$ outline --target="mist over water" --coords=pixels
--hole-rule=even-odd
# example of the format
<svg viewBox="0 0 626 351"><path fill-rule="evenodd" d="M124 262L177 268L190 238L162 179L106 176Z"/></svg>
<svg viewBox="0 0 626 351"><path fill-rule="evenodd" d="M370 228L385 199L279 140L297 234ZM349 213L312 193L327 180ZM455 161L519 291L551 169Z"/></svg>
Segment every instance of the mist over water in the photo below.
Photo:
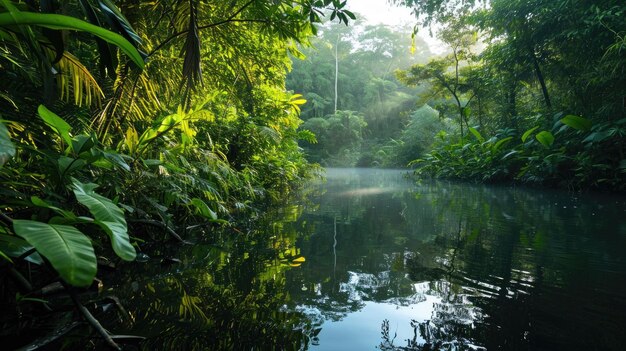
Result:
<svg viewBox="0 0 626 351"><path fill-rule="evenodd" d="M321 328L312 346L318 350L420 348L428 344L463 349L618 349L626 340L622 327L626 324L626 318L620 311L626 311L626 263L622 256L626 241L626 204L623 198L592 194L582 195L556 191L435 182L416 185L401 171L361 169L328 169L326 182L319 183L299 223L315 229L297 242L308 263L287 273L289 293L298 309L308 314Z"/></svg>
<svg viewBox="0 0 626 351"><path fill-rule="evenodd" d="M436 349L477 350L621 350L626 343L626 262L623 251L626 246L626 201L621 197L599 194L575 194L559 191L427 181L416 184L405 171L372 169L327 169L325 180L314 181L299 198L279 204L238 227L207 231L191 245L145 247L146 262L130 265L106 293L119 297L133 319L124 321L110 309L98 316L113 333L145 336L140 349L153 350L185 349L192 350L265 349L296 350L413 350Z"/></svg>

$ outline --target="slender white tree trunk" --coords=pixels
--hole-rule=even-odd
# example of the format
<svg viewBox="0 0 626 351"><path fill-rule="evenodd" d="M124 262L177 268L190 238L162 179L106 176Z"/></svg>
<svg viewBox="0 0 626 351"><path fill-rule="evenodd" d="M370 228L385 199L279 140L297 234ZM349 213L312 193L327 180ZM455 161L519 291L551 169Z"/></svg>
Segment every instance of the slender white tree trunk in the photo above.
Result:
<svg viewBox="0 0 626 351"><path fill-rule="evenodd" d="M335 95L334 98L334 114L338 113L337 112L338 94L338 44L340 38L338 34L335 47L335 72L334 91Z"/></svg>

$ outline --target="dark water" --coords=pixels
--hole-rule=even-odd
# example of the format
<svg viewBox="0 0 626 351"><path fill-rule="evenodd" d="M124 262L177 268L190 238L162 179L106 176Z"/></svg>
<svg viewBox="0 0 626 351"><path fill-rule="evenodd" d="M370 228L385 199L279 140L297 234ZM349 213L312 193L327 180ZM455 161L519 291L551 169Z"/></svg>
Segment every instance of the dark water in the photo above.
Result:
<svg viewBox="0 0 626 351"><path fill-rule="evenodd" d="M427 183L417 186L403 180L400 173L392 171L330 169L327 182L301 219L316 229L297 243L308 260L301 268L287 272L289 290L295 304L322 327L313 349L328 350L406 347L414 350L437 345L445 349L533 350L538 349L622 350L626 347L626 202L622 197L573 195L563 192L441 183Z"/></svg>
<svg viewBox="0 0 626 351"><path fill-rule="evenodd" d="M123 267L123 278L103 293L118 296L129 313L103 312L99 315L106 327L114 333L146 336L141 349L188 349L435 350L625 350L626 342L626 198L606 195L583 195L547 190L534 190L438 182L415 185L398 171L380 170L329 169L326 182L311 186L305 199L293 202L239 227L207 232L197 245L172 248L165 245L145 249L148 261Z"/></svg>

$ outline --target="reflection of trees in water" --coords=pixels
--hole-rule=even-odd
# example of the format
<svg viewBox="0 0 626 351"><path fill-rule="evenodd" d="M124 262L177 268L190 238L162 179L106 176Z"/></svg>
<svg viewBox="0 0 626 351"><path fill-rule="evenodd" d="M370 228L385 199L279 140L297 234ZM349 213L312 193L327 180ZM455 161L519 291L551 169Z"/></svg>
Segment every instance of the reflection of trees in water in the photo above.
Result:
<svg viewBox="0 0 626 351"><path fill-rule="evenodd" d="M359 183L349 183L349 193L335 181L319 203L326 213L305 214L303 218L317 225L314 234L301 245L314 254L310 266L287 276L305 284L319 284L319 288L291 292L296 300L339 318L363 307L362 301L375 301L403 305L423 302L425 294L438 297L427 325L425 320L415 321L416 343L408 346L418 349L455 342L457 348L480 346L490 349L616 349L626 338L619 326L626 325L626 316L617 312L626 310L626 302L621 291L626 284L626 276L622 250L626 245L622 217L624 202L616 202L616 208L606 207L600 199L590 198L587 202L565 193L456 184L444 182L423 184L414 194L401 190L377 194L370 190L374 181L359 179ZM338 217L337 274L332 276L328 262L333 262L325 252L330 252L332 220ZM414 281L428 285L428 291L420 293L413 291ZM593 219L600 209L603 213L602 221ZM385 188L393 188L392 183L384 183ZM360 186L368 191L357 191Z"/></svg>
<svg viewBox="0 0 626 351"><path fill-rule="evenodd" d="M122 325L112 313L102 313L108 329L125 334L142 335L148 338L139 346L145 350L236 350L251 349L274 350L298 350L307 347L316 333L311 322L303 313L285 310L284 306L291 299L285 288L285 272L301 262L294 260L301 256L295 244L298 234L290 223L301 215L297 208L285 207L277 217L263 218L249 229L241 228L236 231L213 232L212 237L196 245L183 247L171 252L169 247L156 247L147 252L154 262L160 257L167 257L173 253L180 255L180 263L171 265L145 264L124 271L125 275L112 292L121 297L133 320Z"/></svg>
<svg viewBox="0 0 626 351"><path fill-rule="evenodd" d="M462 286L451 282L456 278L454 265L456 258L458 245L456 245L447 253L449 257L443 260L429 259L421 255L413 255L407 260L406 267L409 277L415 281L421 282L414 285L417 295L437 296L437 302L432 303L432 313L430 319L422 321L412 320L413 338L401 341L407 345L399 345L389 333L389 322L384 320L381 329L382 341L378 348L385 350L478 350L483 349L476 340L476 321L482 317L482 312L470 300L471 295L464 291ZM436 263L436 267L425 265L424 261Z"/></svg>
<svg viewBox="0 0 626 351"><path fill-rule="evenodd" d="M580 202L577 198L549 192L526 191L447 184L445 193L433 188L422 189L420 201L407 203L408 211L415 210L434 214L449 227L455 220L461 224L459 232L439 231L423 242L427 248L421 249L422 256L407 265L410 277L417 281L432 281L441 278L455 286L455 294L446 296L448 301L455 296L465 296L474 308L482 312L474 318L473 328L465 330L463 338L476 341L489 349L525 350L530 349L619 349L626 339L623 331L617 325L626 325L626 317L613 311L625 311L626 301L614 298L622 291L626 278L622 255L606 237L625 243L624 231L615 226L624 207L622 202L601 221L596 221L590 216L602 206L593 201ZM454 326L464 313L458 311L458 305L444 303L445 308L435 303L432 321L444 331L446 325ZM437 322L437 316L445 316Z"/></svg>
<svg viewBox="0 0 626 351"><path fill-rule="evenodd" d="M395 345L396 334L391 338L389 327L389 321L384 319L381 328L382 341L378 348L384 351L427 351L450 350L485 350L485 348L471 344L468 340L457 337L460 333L449 330L443 330L434 323L429 320L422 322L411 320L410 324L413 330L413 338L404 340L407 346Z"/></svg>

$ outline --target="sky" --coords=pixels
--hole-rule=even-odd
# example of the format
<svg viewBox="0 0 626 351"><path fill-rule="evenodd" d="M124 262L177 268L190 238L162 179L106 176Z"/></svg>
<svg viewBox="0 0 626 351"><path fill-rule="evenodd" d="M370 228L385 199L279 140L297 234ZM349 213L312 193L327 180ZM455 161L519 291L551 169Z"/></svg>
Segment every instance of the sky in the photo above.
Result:
<svg viewBox="0 0 626 351"><path fill-rule="evenodd" d="M361 14L366 19L368 23L375 24L381 23L390 26L408 24L412 26L416 24L416 19L411 13L411 9L406 7L399 7L387 4L387 0L348 0L346 7L351 11ZM442 44L439 40L430 36L427 28L420 28L417 34L424 39L433 53L440 54L444 51Z"/></svg>
<svg viewBox="0 0 626 351"><path fill-rule="evenodd" d="M356 12L365 16L370 23L375 24L380 23L388 25L409 24L414 24L415 20L410 8L402 7L398 7L387 4L387 0L348 0L347 7L350 10Z"/></svg>

